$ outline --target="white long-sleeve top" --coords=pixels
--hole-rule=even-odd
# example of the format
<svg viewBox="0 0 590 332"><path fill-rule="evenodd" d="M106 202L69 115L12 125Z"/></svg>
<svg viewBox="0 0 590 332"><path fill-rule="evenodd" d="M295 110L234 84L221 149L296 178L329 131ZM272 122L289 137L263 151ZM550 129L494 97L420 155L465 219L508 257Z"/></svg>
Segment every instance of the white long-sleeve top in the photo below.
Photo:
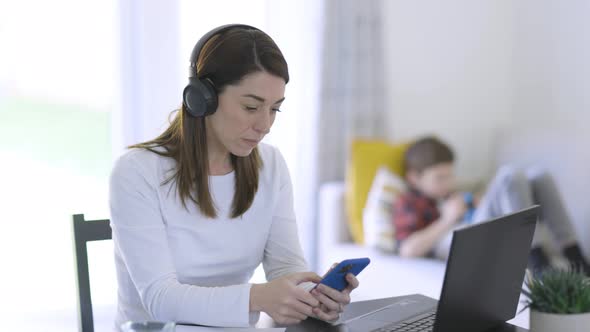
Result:
<svg viewBox="0 0 590 332"><path fill-rule="evenodd" d="M118 305L116 327L127 321L159 320L212 326L243 327L256 323L259 313L249 312L250 286L248 282L257 266L262 262L268 281L290 273L308 271L299 241L293 205L292 185L286 164L278 149L261 143L258 147L263 163L259 178L259 187L252 205L242 218L229 218L234 191L234 172L221 176L210 176L210 190L218 212L217 219L206 218L191 201L187 201L187 208L183 207L173 181L165 185L161 185L170 175L175 165L174 160L143 149L132 149L117 160L110 177L110 205L118 286Z"/></svg>

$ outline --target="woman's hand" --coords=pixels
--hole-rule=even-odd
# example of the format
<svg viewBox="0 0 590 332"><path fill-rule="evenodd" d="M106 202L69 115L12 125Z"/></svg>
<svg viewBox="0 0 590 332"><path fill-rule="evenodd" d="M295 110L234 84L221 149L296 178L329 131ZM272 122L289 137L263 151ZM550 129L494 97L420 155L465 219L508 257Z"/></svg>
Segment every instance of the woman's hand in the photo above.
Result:
<svg viewBox="0 0 590 332"><path fill-rule="evenodd" d="M309 281L317 283L321 282L321 277L312 272L306 272L304 273L296 273L285 276L264 284L256 284L252 285L250 296L250 311L265 311L275 322L281 325L287 325L296 324L304 320L313 315L313 309L320 306L320 302L313 296L309 292L297 287L300 283Z"/></svg>
<svg viewBox="0 0 590 332"><path fill-rule="evenodd" d="M330 322L338 320L346 305L350 303L350 293L359 286L359 281L353 274L350 273L345 276L349 285L341 292L320 283L317 288L310 293L322 304L318 307L313 309L314 317Z"/></svg>

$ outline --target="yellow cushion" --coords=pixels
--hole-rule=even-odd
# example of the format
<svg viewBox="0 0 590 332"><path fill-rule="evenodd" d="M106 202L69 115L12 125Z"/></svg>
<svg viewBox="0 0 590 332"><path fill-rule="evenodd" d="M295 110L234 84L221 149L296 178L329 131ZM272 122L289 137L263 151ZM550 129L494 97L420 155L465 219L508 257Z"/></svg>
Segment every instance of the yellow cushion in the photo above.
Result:
<svg viewBox="0 0 590 332"><path fill-rule="evenodd" d="M346 176L346 207L350 231L354 242L361 244L364 242L363 235L363 228L362 219L363 211L372 182L377 171L381 166L385 166L395 173L403 177L404 173L403 164L404 154L409 144L392 144L384 141L366 140L356 140L352 142L350 158Z"/></svg>

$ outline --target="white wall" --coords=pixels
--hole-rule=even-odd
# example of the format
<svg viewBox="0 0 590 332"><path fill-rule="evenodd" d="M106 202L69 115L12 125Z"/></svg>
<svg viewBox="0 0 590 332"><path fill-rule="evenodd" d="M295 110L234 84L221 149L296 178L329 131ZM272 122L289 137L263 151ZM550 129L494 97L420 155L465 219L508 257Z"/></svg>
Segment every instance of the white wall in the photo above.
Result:
<svg viewBox="0 0 590 332"><path fill-rule="evenodd" d="M590 121L590 19L590 1L528 0L524 1L494 0L480 1L458 0L441 2L432 0L407 1L395 0L385 2L386 54L390 96L389 109L389 138L393 140L411 139L426 133L435 133L448 140L455 148L459 156L458 170L468 179L488 174L493 170L493 156L500 133L511 128L524 129L556 125L581 126Z"/></svg>
<svg viewBox="0 0 590 332"><path fill-rule="evenodd" d="M556 0L517 0L515 9L517 18L515 27L514 68L515 87L514 110L515 120L520 123L532 121L535 126L558 123L570 125L579 125L588 124L590 116L590 1L585 0L560 1Z"/></svg>
<svg viewBox="0 0 590 332"><path fill-rule="evenodd" d="M525 130L532 133L524 136L533 137L533 144L529 144L525 152L519 151L520 159L538 161L553 174L563 195L565 204L573 220L578 237L590 258L590 206L587 201L590 190L590 176L588 172L590 161L590 150L588 146L590 134L587 129L590 119L590 1L584 0L561 1L555 0L523 0L515 2L514 60L513 65L514 80L513 117L515 129L512 134ZM523 138L513 141L522 142Z"/></svg>
<svg viewBox="0 0 590 332"><path fill-rule="evenodd" d="M390 98L389 138L393 140L404 140L428 133L434 133L441 136L454 146L459 158L457 165L460 174L467 180L478 178L491 172L493 141L498 128L506 126L510 122L512 84L510 48L512 43L513 6L511 1L472 1L468 0L440 1L396 1L385 2L386 44Z"/></svg>
<svg viewBox="0 0 590 332"><path fill-rule="evenodd" d="M507 160L541 164L555 175L586 251L590 255L590 207L587 203L590 181L587 170L590 162L590 150L585 146L590 137L585 131L590 119L590 0L561 1L557 0L491 0L483 1L455 0L442 2L431 0L406 1L394 0L385 3L387 70L390 91L389 136L390 140L404 140L428 133L440 135L453 145L459 157L458 172L464 180L472 180L492 173L498 162ZM503 158L497 158L498 151L509 149Z"/></svg>

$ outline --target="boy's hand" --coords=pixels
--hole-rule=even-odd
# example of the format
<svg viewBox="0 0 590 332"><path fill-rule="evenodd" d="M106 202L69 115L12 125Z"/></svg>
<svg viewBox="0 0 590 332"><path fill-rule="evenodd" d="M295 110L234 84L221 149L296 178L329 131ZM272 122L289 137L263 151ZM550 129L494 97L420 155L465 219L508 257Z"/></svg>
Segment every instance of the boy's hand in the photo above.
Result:
<svg viewBox="0 0 590 332"><path fill-rule="evenodd" d="M459 194L455 194L452 196L443 203L441 210L441 214L442 218L445 222L450 224L454 224L460 220L465 214L467 210L467 206L464 199L463 195Z"/></svg>

